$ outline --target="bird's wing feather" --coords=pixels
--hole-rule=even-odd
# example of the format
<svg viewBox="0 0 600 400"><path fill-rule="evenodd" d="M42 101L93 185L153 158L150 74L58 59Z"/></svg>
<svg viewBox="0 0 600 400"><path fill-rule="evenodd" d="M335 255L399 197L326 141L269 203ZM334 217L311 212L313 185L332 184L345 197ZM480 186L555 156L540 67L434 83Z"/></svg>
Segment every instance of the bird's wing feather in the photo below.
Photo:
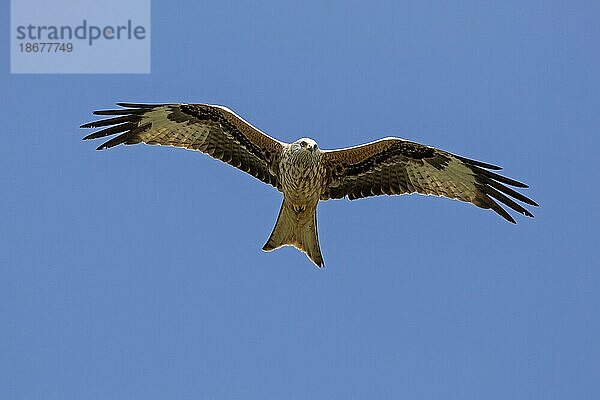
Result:
<svg viewBox="0 0 600 400"><path fill-rule="evenodd" d="M109 148L121 144L132 144L143 143L153 145L162 145L179 147L203 152L244 171L263 181L280 189L278 174L278 165L283 144L260 131L225 107L205 104L143 104L117 103L122 109L94 111L94 114L113 117L84 124L81 128L104 128L85 137L84 140L100 138L113 135L118 135L99 146L98 150Z"/></svg>
<svg viewBox="0 0 600 400"><path fill-rule="evenodd" d="M338 150L323 150L322 160L328 170L328 186L321 198L323 200L347 197L351 200L371 196L415 193L441 196L472 203L480 207L493 210L510 222L515 222L508 212L499 205L497 201L524 215L534 217L531 213L511 198L536 207L536 202L507 186L526 188L525 184L500 175L491 171L502 169L497 166L465 158L428 146L396 138L386 138L371 143Z"/></svg>

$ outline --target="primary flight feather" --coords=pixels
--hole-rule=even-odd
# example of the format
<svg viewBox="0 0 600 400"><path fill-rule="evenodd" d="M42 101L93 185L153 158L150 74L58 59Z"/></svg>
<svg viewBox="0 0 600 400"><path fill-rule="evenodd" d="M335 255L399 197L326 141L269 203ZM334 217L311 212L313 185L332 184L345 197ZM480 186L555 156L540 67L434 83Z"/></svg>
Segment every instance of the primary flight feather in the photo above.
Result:
<svg viewBox="0 0 600 400"><path fill-rule="evenodd" d="M97 148L101 150L123 144L136 144L167 145L200 151L242 170L262 181L273 186L283 193L283 202L274 228L263 250L270 251L286 245L291 245L304 252L319 267L324 266L317 231L316 210L319 200L346 198L354 199L380 195L396 195L414 193L442 196L474 204L479 207L493 210L508 221L516 222L500 203L530 218L534 216L517 201L536 207L536 202L509 187L528 188L525 184L495 173L500 167L459 156L428 146L392 137L353 147L334 150L321 150L313 139L303 138L290 144L279 141L265 134L225 107L205 104L143 104L117 103L121 109L95 111L94 114L111 117L81 125L82 128L103 128L83 138L94 139L116 135Z"/></svg>

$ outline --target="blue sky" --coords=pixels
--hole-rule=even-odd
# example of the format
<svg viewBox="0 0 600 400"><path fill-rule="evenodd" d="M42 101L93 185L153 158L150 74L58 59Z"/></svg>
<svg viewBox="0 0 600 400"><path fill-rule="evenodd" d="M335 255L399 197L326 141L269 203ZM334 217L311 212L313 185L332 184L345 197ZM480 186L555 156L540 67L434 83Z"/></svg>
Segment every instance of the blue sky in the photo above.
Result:
<svg viewBox="0 0 600 400"><path fill-rule="evenodd" d="M180 2L153 2L151 75L10 75L8 58L0 65L0 101L4 139L0 151L0 321L0 397L8 399L120 399L133 398L261 399L402 398L429 399L598 399L600 276L597 257L599 212L598 167L600 5L594 1L418 2ZM144 146L121 147L95 152L96 143L82 142L79 125L92 119L91 110L111 107L115 101L154 102L207 102L227 105L266 132L288 142L307 135L326 148L343 147L393 134L505 167L505 173L532 186L525 192L541 204L532 220L517 215L517 226L474 206L438 198L407 196L321 203L318 230L327 267L318 271L301 253L289 248L266 254L260 250L272 229L280 203L280 194L243 173L198 153ZM8 27L8 5L4 3L0 21ZM0 51L9 54L6 34Z"/></svg>

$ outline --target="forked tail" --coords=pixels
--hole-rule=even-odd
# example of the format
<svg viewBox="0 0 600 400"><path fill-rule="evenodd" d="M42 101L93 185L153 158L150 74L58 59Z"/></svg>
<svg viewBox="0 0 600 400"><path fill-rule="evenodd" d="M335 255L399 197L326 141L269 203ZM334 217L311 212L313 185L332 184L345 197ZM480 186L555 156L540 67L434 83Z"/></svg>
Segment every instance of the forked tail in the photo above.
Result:
<svg viewBox="0 0 600 400"><path fill-rule="evenodd" d="M286 245L291 245L302 251L320 268L324 265L318 239L316 215L316 204L299 211L294 210L293 206L288 201L284 199L274 228L267 242L263 247L263 251L271 251Z"/></svg>

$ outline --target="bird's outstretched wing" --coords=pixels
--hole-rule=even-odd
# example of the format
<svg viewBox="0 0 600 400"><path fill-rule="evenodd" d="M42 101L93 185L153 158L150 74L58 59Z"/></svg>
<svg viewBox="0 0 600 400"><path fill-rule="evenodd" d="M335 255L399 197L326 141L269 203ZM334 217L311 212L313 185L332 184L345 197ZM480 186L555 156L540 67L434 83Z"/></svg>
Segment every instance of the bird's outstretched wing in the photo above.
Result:
<svg viewBox="0 0 600 400"><path fill-rule="evenodd" d="M267 183L281 189L277 171L282 148L282 143L270 137L254 127L225 107L203 104L143 104L117 103L122 109L93 111L95 115L113 116L109 118L80 125L84 128L104 128L85 137L84 140L118 135L99 146L98 150L106 149L121 144L131 144L144 143L152 145L162 145L180 147L200 151L242 170Z"/></svg>
<svg viewBox="0 0 600 400"><path fill-rule="evenodd" d="M346 196L351 200L370 196L415 193L441 196L472 203L482 208L491 209L512 223L516 222L497 201L526 216L533 217L531 213L512 199L537 207L537 203L509 187L528 188L524 184L491 171L502 169L496 166L458 156L432 147L396 138L386 138L371 143L338 150L325 150L322 154L322 162L326 165L329 176L328 186L321 200L342 198Z"/></svg>

